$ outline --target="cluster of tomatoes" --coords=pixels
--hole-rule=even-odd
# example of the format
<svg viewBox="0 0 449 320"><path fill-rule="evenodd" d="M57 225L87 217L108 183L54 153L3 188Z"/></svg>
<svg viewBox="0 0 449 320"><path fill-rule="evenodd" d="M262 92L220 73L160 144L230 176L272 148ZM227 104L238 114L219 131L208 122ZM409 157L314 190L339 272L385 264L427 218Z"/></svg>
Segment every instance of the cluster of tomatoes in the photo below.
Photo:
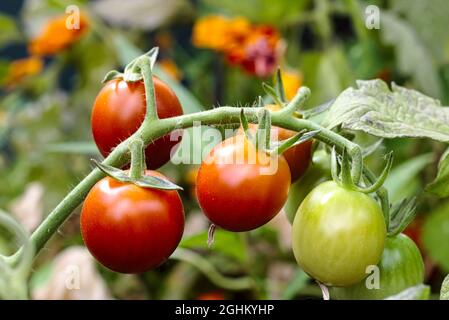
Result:
<svg viewBox="0 0 449 320"><path fill-rule="evenodd" d="M307 195L299 207L293 223L293 252L300 267L311 276L322 283L336 287L334 296L345 298L383 298L423 281L424 269L421 256L415 244L404 235L388 237L383 214L377 202L367 194L345 188L332 181L319 184ZM98 261L114 271L125 273L138 273L150 270L164 262L175 250L181 239L184 227L184 215L183 206L177 191L145 188L106 177L98 182L91 190L84 203L81 216L81 230L85 244ZM281 155L272 155L258 150L247 138L243 131L239 131L236 136L225 140L213 148L203 161L198 172L196 184L197 199L202 210L211 222L221 228L235 232L249 231L264 225L280 212L287 199L291 183L302 177L311 162L312 142L307 141L292 147ZM136 131L144 119L146 110L144 82L126 82L122 79L115 79L108 82L100 92L94 104L92 115L92 128L94 139L104 157L116 146ZM174 92L161 80L154 77L156 103L159 119L182 115L182 108ZM170 151L180 141L171 141L167 135L151 143L145 150L147 167L153 170L166 163L170 158ZM367 277L367 267L377 265L380 270L380 289L368 290L363 280ZM293 136L295 132L273 126L271 135L280 141ZM147 170L146 174L167 179L156 171ZM276 160L276 171L264 175L271 165ZM273 111L279 107L271 105L266 107ZM228 159L240 159L238 163ZM257 128L250 126L250 131Z"/></svg>

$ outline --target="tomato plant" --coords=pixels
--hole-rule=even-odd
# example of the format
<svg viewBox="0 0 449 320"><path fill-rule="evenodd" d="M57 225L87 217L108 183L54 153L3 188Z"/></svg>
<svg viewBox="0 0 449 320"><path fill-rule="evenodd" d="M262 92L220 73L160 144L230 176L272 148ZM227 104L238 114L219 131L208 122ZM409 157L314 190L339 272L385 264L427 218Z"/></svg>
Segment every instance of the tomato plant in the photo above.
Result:
<svg viewBox="0 0 449 320"><path fill-rule="evenodd" d="M381 259L378 265L380 278L378 283L380 287L368 289L364 280L359 283L349 287L334 288L333 292L336 299L357 299L372 300L383 299L400 292L408 288L422 283L424 279L424 264L419 250L415 243L410 238L403 234L400 234L393 237L387 237Z"/></svg>
<svg viewBox="0 0 449 320"><path fill-rule="evenodd" d="M91 189L84 202L81 213L81 231L85 244L94 257L105 266L117 272L128 273L141 273L156 267L165 261L176 248L182 237L184 225L184 214L182 202L177 192L172 190L160 190L139 187L135 184L119 182L110 177L106 177L101 180ZM162 174L152 171L146 171L146 175L164 178Z"/></svg>
<svg viewBox="0 0 449 320"><path fill-rule="evenodd" d="M154 40L166 44L160 48L165 61L156 62L158 48L154 48L131 61L122 72L113 70L104 77L107 81L94 102L90 128L104 160L97 161L90 141L72 143L61 140L48 148L52 152L72 152L78 156L53 168L52 184L73 163L73 170L88 168L89 154L96 166L38 225L26 225L34 233L14 232L23 247L11 256L0 255L0 297L8 296L15 285L10 279L19 279L21 284L16 296L25 297L33 259L82 201L81 232L87 248L100 263L114 271L126 273L139 273L155 268L169 258L187 263L165 269L168 290L157 290L167 297L193 297L195 292L223 293L223 297L235 297L231 291L242 291L242 297L293 297L319 293L315 280L327 298L326 285L332 286L336 297L363 298L384 298L410 288L420 290L423 274L422 259L411 241L400 234L412 220L417 206L416 194L422 189L439 197L448 197L449 151L444 152L449 136L446 111L438 100L398 85L389 86L381 80L359 81L327 69L334 65L344 66L346 46L339 46L328 56L304 56L305 66L320 61L318 69L296 70L296 81L290 87L279 70L288 71L293 66L276 55L282 54L284 44L281 34L266 38L246 37L244 46L224 46L223 39L210 37L208 23L216 24L220 29L261 30L239 18L211 17L203 21L201 36L193 38L198 45L212 39L220 54L238 48L238 54L250 54L255 75L273 76L274 84L262 86L267 96L256 98L252 106L222 106L205 110L201 105L231 101L249 103L255 96L255 86L238 86L238 74L224 72L228 65L217 63L213 76L226 78L226 93L221 95L222 79L199 78L199 70L210 63L187 66L180 73L171 59L190 56L191 51L177 52L168 48L169 39L155 34ZM47 60L33 57L10 66L8 84L21 86L19 91L4 100L6 125L0 136L6 154L0 161L0 166L13 169L26 181L28 176L38 179L40 170L30 167L28 153L15 168L7 166L14 161L16 147L31 152L24 138L11 124L22 122L22 109L49 86L28 86L47 64ZM227 128L236 128L239 124L243 128L238 135L219 144L204 159L195 178L197 199L186 192L182 203L177 190L182 188L153 171L146 171L146 167L156 168L167 162L179 139L169 140L171 133L188 128L195 142L203 142L203 132L211 127L224 134ZM65 61L85 61L79 54L86 44L82 43L78 50L48 62L55 65L41 76L42 80L53 77ZM184 164L195 165L200 157L182 157L202 154L203 146L187 144L178 157ZM365 291L364 281L377 264L381 270L379 291ZM164 271L133 278L145 289L152 288ZM15 211L37 197L32 185L22 201L4 201ZM249 231L264 225L281 211L285 212L293 226L281 215L270 226L251 233L250 238L229 232ZM64 128L72 137L90 139L90 130L69 124ZM14 175L8 172L3 188L15 197L25 186L12 184ZM213 98L201 96L201 104L183 85L195 86L199 95L214 83ZM135 55L136 47L132 46L111 57L112 65L121 65L128 54ZM348 80L314 89L313 100L308 100L312 91L301 84L303 71L308 84ZM438 237L425 243L439 257L443 257L446 249ZM408 136L436 141L425 145L425 155L417 156L421 142L402 143ZM212 237L214 226L207 231L204 217L197 213L196 200L213 225L223 228ZM164 168L180 181L185 169L171 165ZM184 203L189 217L188 239L181 242L184 224ZM436 156L442 156L437 168L418 175ZM0 213L0 230L5 225L12 231L20 230ZM421 197L425 211L438 202L437 198ZM393 76L413 80L393 65L388 64ZM445 216L436 225L429 224L427 235L433 235L436 227L444 228ZM85 94L92 91L84 72L81 76ZM178 277L191 278L182 290L178 290ZM200 273L210 281L204 286L198 284L196 273ZM46 142L50 131L38 133L35 140ZM1 252L13 252L11 245L0 241ZM388 164L380 171L378 158L384 154ZM370 47L365 44L356 57L363 58ZM52 126L62 113L50 111ZM87 42L103 36L96 32L85 38ZM183 115L180 102L171 88L175 89L188 115ZM79 98L89 99L80 93L71 101L75 106ZM26 77L19 74L27 65L31 69ZM244 95L234 94L232 86L238 87ZM127 44L125 36L112 43ZM153 76L154 69L168 84ZM340 93L350 82L357 85ZM366 74L381 70L378 64ZM129 172L120 170L130 163ZM35 111L45 115L45 107ZM269 38L272 48L266 51ZM360 11L351 7L353 15ZM319 153L325 161L320 164ZM396 162L393 168L393 150Z"/></svg>
<svg viewBox="0 0 449 320"><path fill-rule="evenodd" d="M248 141L244 135L238 135L224 141L215 147L204 160L199 169L196 183L197 197L202 210L211 222L224 229L232 231L247 231L257 228L271 220L281 209L287 198L290 185L290 172L286 159L281 156L271 156L259 151Z"/></svg>
<svg viewBox="0 0 449 320"><path fill-rule="evenodd" d="M106 83L97 96L93 106L91 118L92 131L94 139L99 149L103 156L107 156L111 151L115 147L121 142L125 140L139 128L145 116L146 111L145 90L143 81L131 82L127 82L120 78L116 78ZM175 94L169 86L157 77L153 77L155 92L157 112L160 119L182 115L183 111L180 103ZM170 135L166 135L147 145L146 152L147 165L149 169L156 169L166 163L170 158L170 154L177 145L181 139L179 134L176 139L170 139Z"/></svg>
<svg viewBox="0 0 449 320"><path fill-rule="evenodd" d="M295 257L300 267L314 278L327 285L340 286L347 286L358 282L366 276L366 266L378 264L383 250L386 233L385 222L379 205L367 195L360 192L349 190L340 186L335 182L329 181L321 184L312 190L301 204L294 220L292 232L292 244Z"/></svg>

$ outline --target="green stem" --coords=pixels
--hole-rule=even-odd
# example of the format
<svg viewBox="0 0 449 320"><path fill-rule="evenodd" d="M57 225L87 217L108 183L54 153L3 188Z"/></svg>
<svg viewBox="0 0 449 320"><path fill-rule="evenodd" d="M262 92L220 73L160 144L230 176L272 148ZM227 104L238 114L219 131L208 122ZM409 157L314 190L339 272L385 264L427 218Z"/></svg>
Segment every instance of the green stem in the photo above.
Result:
<svg viewBox="0 0 449 320"><path fill-rule="evenodd" d="M377 189L376 193L380 201L382 209L387 230L388 230L389 226L390 216L390 206L388 194L387 190L383 187L379 187L381 188ZM366 179L372 184L374 184L377 180L375 175L368 168L364 167L363 170L363 174Z"/></svg>
<svg viewBox="0 0 449 320"><path fill-rule="evenodd" d="M146 104L146 115L144 121L149 122L149 121L158 119L156 104L155 92L152 72L151 59L147 56L143 56L137 63L141 70L143 77L145 90Z"/></svg>
<svg viewBox="0 0 449 320"><path fill-rule="evenodd" d="M226 277L220 274L212 264L206 259L192 251L186 249L178 248L170 257L170 259L174 259L186 262L194 266L198 269L213 283L219 287L229 290L246 290L254 288L255 284L251 277L232 278Z"/></svg>
<svg viewBox="0 0 449 320"><path fill-rule="evenodd" d="M139 179L142 175L144 172L144 166L145 162L144 153L144 145L142 140L140 139L135 139L130 142L129 147L130 152L131 156L130 177L133 179Z"/></svg>

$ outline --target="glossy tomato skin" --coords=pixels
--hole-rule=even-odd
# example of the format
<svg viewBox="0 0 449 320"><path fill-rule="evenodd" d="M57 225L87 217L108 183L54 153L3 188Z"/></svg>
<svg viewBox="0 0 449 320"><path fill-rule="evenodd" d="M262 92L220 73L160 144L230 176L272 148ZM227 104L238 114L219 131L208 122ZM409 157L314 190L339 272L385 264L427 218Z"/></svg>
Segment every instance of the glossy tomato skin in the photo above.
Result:
<svg viewBox="0 0 449 320"><path fill-rule="evenodd" d="M226 230L237 232L248 231L256 228L270 221L282 208L287 198L290 184L290 172L287 162L282 156L274 158L256 151L253 145L241 134L224 141L213 149L209 155L205 158L198 171L196 187L197 198L203 211L212 223Z"/></svg>
<svg viewBox="0 0 449 320"><path fill-rule="evenodd" d="M309 140L291 148L284 152L283 155L287 161L290 169L291 175L291 181L292 183L296 181L304 175L309 166L311 162L312 157L312 153L313 141ZM273 141L282 141L292 137L297 134L297 132L282 128L274 126L272 126L271 131L271 137ZM277 111L281 108L277 105L271 104L264 107L271 111ZM257 125L253 124L249 124L249 127L252 133L255 133L257 129ZM243 131L241 128L238 133L243 135Z"/></svg>
<svg viewBox="0 0 449 320"><path fill-rule="evenodd" d="M145 116L146 111L145 92L143 81L133 82L127 82L119 78L110 81L106 83L97 96L93 108L91 118L92 131L94 139L102 155L106 156L121 142L125 140L139 128ZM156 77L153 77L155 91L157 112L160 119L182 115L183 111L179 101L174 92L163 81ZM177 139L170 140L170 135L163 136L155 141L146 148L147 167L150 169L156 169L169 161L171 151L181 140L182 134L178 134Z"/></svg>
<svg viewBox="0 0 449 320"><path fill-rule="evenodd" d="M355 299L362 300L380 300L399 293L408 288L420 284L424 281L424 265L422 257L417 246L410 238L403 234L392 237L387 237L385 244L385 248L380 261L378 265L379 269L379 288L368 289L364 280L352 286L337 288L333 288L332 293L333 298L349 300Z"/></svg>
<svg viewBox="0 0 449 320"><path fill-rule="evenodd" d="M386 228L382 212L378 204L369 196L359 192L348 190L331 181L327 181L314 188L307 196L301 204L295 217L292 232L293 252L300 267L311 276L326 285L339 286L347 286L357 283L366 277L366 267L370 265L377 265L383 252L386 233Z"/></svg>
<svg viewBox="0 0 449 320"><path fill-rule="evenodd" d="M84 202L81 213L81 232L86 246L94 257L103 265L114 271L124 273L141 273L156 267L165 261L176 248L182 237L184 226L184 213L182 203L177 191L171 191L142 188L130 183L123 183L106 176L91 189ZM163 177L163 175L153 171L147 171L147 175Z"/></svg>

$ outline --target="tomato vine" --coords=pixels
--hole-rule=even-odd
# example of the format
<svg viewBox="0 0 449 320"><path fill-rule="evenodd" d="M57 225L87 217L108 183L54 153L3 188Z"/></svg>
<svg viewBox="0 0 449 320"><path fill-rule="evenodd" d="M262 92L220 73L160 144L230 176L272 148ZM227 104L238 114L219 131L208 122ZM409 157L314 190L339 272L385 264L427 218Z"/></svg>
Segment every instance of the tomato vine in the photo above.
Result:
<svg viewBox="0 0 449 320"><path fill-rule="evenodd" d="M377 178L370 170L363 165L363 154L360 146L334 131L318 124L307 118L305 112L302 118L297 118L296 114L301 114L301 109L311 93L309 89L302 86L292 100L279 110L266 110L263 106L239 108L228 106L219 107L211 110L161 119L157 115L152 69L157 55L157 48L131 62L122 73L115 71L111 72L106 76L105 81L120 77L127 81L143 81L145 87L146 115L139 129L133 134L114 148L109 155L78 184L67 195L45 219L30 236L30 243L35 248L35 256L40 252L47 242L69 216L83 201L94 185L108 173L111 168L121 168L131 161L131 177L137 179L143 171L141 159L143 146L147 146L153 141L175 130L189 128L199 122L203 125L213 125L240 124L242 112L249 123L257 123L261 110L265 110L270 120L270 125L297 132L314 132L314 139L322 142L334 149L340 154L345 154L342 166L351 170L344 173L350 175L352 183L357 186L363 179L365 185L369 183L375 186L368 191L376 192L381 203L386 222L388 222L390 205L388 199L388 195L378 182L376 185ZM16 254L5 258L10 265L16 265L24 251L22 247ZM179 258L179 254L175 257Z"/></svg>

